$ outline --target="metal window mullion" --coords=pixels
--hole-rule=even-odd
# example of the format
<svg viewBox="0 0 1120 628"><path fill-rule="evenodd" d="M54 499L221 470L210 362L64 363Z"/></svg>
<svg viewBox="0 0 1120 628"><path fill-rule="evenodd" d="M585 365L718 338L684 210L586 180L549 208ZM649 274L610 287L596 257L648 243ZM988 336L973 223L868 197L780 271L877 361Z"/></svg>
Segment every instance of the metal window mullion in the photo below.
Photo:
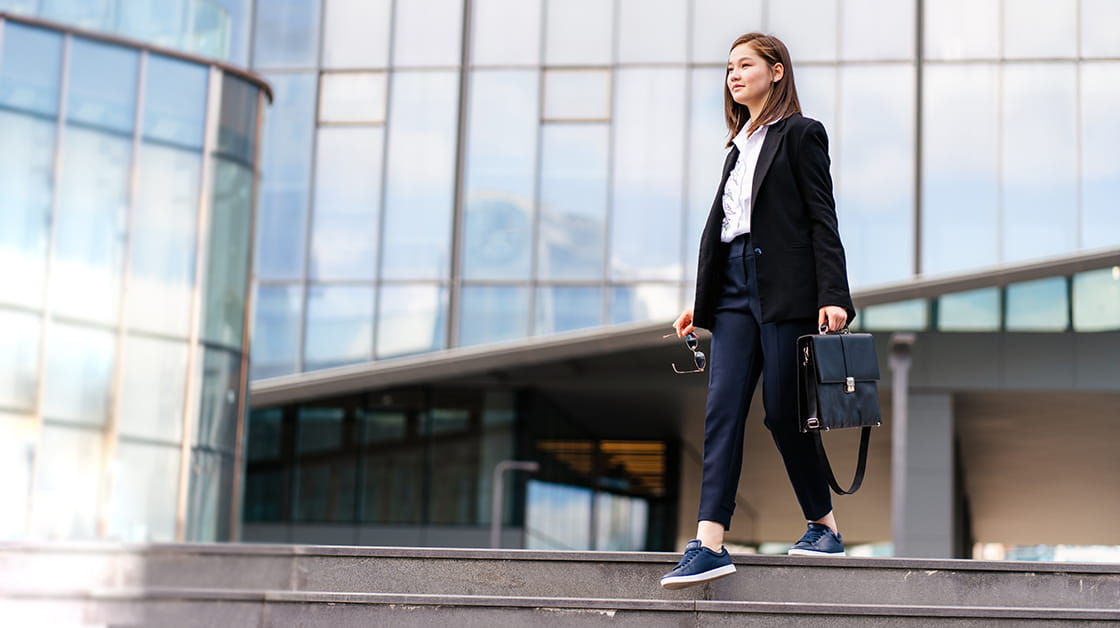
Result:
<svg viewBox="0 0 1120 628"><path fill-rule="evenodd" d="M115 357L110 386L111 391L105 437L102 442L102 452L106 470L101 476L102 486L97 524L99 538L108 536L108 514L117 472L114 462L118 445L124 370L127 320L126 309L129 294L133 235L136 220L139 180L141 129L144 111L144 101L143 96L146 84L146 70L149 52L141 50L139 58L137 76L128 186L125 214L125 230L122 251L121 284L118 296L118 320L115 331L116 335Z"/></svg>
<svg viewBox="0 0 1120 628"><path fill-rule="evenodd" d="M191 458L191 442L196 421L196 414L201 406L201 382L197 374L199 361L201 328L205 298L207 261L209 257L209 229L212 204L215 163L213 152L217 143L218 129L221 107L221 87L222 73L218 68L211 66L207 94L207 109L200 175L200 190L197 213L196 228L194 284L190 315L186 385L183 418L178 498L176 516L176 541L185 543L187 530L187 512L189 501Z"/></svg>
<svg viewBox="0 0 1120 628"><path fill-rule="evenodd" d="M266 103L264 93L258 89L252 164L252 187L250 193L250 217L247 246L246 297L243 318L241 354L239 361L239 381L231 497L229 536L228 541L240 541L240 525L243 484L244 444L248 418L246 414L248 407L247 400L249 388L248 374L250 361L250 334L254 314L253 283L255 247L255 235L257 223L257 209L261 176L260 165L260 153L261 133L263 125L263 109Z"/></svg>
<svg viewBox="0 0 1120 628"><path fill-rule="evenodd" d="M924 8L925 0L917 0L915 20L915 86L914 153L915 157L914 174L913 242L914 246L913 261L913 276L921 276L923 271L922 258L923 216L922 191L923 185L923 152L924 83L923 49L924 45Z"/></svg>
<svg viewBox="0 0 1120 628"><path fill-rule="evenodd" d="M683 156L681 172L682 180L682 189L680 213L680 222L678 234L680 259L682 272L678 282L678 311L688 306L690 300L687 294L687 275L683 272L687 266L689 225L691 217L691 178L690 161L692 142L691 118L693 99L693 83L694 71L686 65L684 71L684 80L685 101L683 111ZM694 37L695 5L691 2L687 9L686 26L686 62L694 51Z"/></svg>
<svg viewBox="0 0 1120 628"><path fill-rule="evenodd" d="M464 191L465 185L465 158L468 128L471 66L470 61L473 0L464 0L462 23L461 63L458 68L459 74L458 117L456 139L455 176L453 189L452 228L450 247L450 279L447 305L448 311L448 328L445 332L446 349L458 346L462 282L460 257L465 223Z"/></svg>
<svg viewBox="0 0 1120 628"><path fill-rule="evenodd" d="M373 288L373 320L370 351L371 361L378 360L378 351L381 295L386 235L387 194L388 184L387 180L392 113L392 98L398 73L394 65L394 56L396 0L390 0L389 31L389 40L387 44L385 106L384 131L382 137L380 178L379 203L377 222L378 226Z"/></svg>
<svg viewBox="0 0 1120 628"><path fill-rule="evenodd" d="M548 5L542 1L539 21L538 62L535 69L538 81L538 115L536 121L536 144L534 152L535 160L533 172L532 211L531 233L529 238L530 254L530 269L528 281L528 315L527 338L537 334L537 320L540 234L542 217L541 189L543 154L543 134L545 103L545 73L544 64L547 34L546 22L548 11Z"/></svg>
<svg viewBox="0 0 1120 628"><path fill-rule="evenodd" d="M607 164L603 223L602 264L600 280L602 291L600 298L601 309L600 316L601 324L605 325L610 323L610 314L613 298L610 284L611 226L614 210L615 138L615 125L617 120L614 115L616 108L616 84L618 80L620 35L619 17L620 11L620 0L614 0L612 3L611 28L612 33L609 84L609 112L610 122L607 126Z"/></svg>
<svg viewBox="0 0 1120 628"><path fill-rule="evenodd" d="M30 472L29 491L29 500L25 520L25 530L30 531L38 493L38 478L41 462L42 436L44 424L43 408L46 389L46 361L47 335L51 320L51 276L56 247L57 217L59 206L60 181L63 171L62 149L64 136L72 35L64 35L62 45L61 66L59 76L59 93L55 127L54 153L52 160L52 186L48 217L48 238L43 279L41 322L38 341L38 358L36 391L34 409L32 414L34 447Z"/></svg>

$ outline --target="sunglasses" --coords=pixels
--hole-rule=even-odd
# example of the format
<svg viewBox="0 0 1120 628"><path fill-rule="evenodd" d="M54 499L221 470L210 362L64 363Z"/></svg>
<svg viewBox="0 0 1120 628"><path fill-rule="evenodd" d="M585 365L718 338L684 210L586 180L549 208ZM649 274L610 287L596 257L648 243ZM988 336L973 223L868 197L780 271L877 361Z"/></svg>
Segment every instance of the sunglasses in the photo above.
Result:
<svg viewBox="0 0 1120 628"><path fill-rule="evenodd" d="M683 338L687 348L693 352L694 361L696 368L692 370L680 370L673 362L672 367L675 373L680 374L698 373L704 371L706 367L706 357L704 353L699 350L699 340L695 333L688 333ZM665 338L676 336L674 333L663 336Z"/></svg>

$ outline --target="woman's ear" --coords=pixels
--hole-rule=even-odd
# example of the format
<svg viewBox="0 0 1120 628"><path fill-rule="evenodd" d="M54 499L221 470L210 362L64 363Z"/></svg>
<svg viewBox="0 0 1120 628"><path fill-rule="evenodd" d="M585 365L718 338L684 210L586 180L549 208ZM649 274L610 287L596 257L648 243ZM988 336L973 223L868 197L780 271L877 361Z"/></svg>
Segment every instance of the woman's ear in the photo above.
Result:
<svg viewBox="0 0 1120 628"><path fill-rule="evenodd" d="M784 67L780 62L775 64L771 67L772 75L772 82L775 83L779 82L784 76Z"/></svg>

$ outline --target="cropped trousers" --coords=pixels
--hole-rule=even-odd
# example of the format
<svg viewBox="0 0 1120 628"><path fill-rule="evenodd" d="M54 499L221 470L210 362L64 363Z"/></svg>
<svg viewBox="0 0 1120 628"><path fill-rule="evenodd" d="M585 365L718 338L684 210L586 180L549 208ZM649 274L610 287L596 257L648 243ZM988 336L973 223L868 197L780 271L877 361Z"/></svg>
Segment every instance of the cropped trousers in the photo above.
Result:
<svg viewBox="0 0 1120 628"><path fill-rule="evenodd" d="M742 464L745 426L748 412L759 377L763 379L764 422L779 450L798 501L807 520L818 520L832 511L831 494L812 440L799 431L797 416L796 340L799 336L816 332L816 319L808 319L762 323L756 279L755 257L765 253L752 247L749 233L732 240L726 265L724 282L716 308L710 349L709 388L706 410L702 480L698 520L716 521L729 530Z"/></svg>

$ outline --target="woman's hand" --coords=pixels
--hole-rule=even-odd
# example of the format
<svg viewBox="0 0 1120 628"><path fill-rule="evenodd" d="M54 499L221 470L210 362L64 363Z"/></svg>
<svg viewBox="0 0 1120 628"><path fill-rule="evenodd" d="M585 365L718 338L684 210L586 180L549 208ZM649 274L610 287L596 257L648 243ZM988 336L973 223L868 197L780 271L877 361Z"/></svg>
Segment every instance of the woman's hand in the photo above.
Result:
<svg viewBox="0 0 1120 628"><path fill-rule="evenodd" d="M673 326L679 338L694 331L694 326L692 325L693 315L693 308L688 308L683 311L673 324Z"/></svg>
<svg viewBox="0 0 1120 628"><path fill-rule="evenodd" d="M818 325L818 329L827 323L827 330L835 332L844 328L847 322L847 311L842 307L830 305L819 308Z"/></svg>

